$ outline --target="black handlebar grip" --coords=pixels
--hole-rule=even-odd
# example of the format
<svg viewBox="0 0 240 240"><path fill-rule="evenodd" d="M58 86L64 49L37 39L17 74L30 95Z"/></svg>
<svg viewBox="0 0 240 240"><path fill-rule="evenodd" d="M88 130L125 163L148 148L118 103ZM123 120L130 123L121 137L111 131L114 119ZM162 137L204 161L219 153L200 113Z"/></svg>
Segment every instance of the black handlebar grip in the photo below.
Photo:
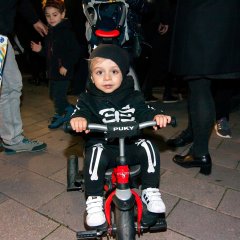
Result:
<svg viewBox="0 0 240 240"><path fill-rule="evenodd" d="M73 130L69 121L68 121L64 123L62 127L65 133L69 133L73 132Z"/></svg>
<svg viewBox="0 0 240 240"><path fill-rule="evenodd" d="M177 125L176 117L174 116L171 117L171 122L168 124L171 125L172 127L176 127Z"/></svg>

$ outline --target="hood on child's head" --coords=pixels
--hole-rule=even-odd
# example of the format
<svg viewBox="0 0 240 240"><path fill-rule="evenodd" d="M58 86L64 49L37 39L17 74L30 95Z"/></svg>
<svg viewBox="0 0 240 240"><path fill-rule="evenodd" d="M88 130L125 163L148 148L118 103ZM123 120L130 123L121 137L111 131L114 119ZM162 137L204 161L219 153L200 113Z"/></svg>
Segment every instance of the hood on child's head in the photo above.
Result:
<svg viewBox="0 0 240 240"><path fill-rule="evenodd" d="M94 59L92 58L98 57L112 60L114 62L117 64L121 71L123 76L127 74L129 70L130 65L130 61L129 56L127 51L116 45L112 44L102 44L100 45L94 49L90 55L89 59Z"/></svg>

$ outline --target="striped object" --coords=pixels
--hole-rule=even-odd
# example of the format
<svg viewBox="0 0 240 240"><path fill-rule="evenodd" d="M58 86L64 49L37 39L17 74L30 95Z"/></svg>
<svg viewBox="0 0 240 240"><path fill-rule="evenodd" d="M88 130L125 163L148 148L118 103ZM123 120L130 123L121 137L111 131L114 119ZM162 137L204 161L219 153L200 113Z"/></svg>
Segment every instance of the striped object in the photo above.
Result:
<svg viewBox="0 0 240 240"><path fill-rule="evenodd" d="M6 36L0 35L0 86L1 88L2 76L3 68L5 56L6 56L7 48L7 42L8 38Z"/></svg>

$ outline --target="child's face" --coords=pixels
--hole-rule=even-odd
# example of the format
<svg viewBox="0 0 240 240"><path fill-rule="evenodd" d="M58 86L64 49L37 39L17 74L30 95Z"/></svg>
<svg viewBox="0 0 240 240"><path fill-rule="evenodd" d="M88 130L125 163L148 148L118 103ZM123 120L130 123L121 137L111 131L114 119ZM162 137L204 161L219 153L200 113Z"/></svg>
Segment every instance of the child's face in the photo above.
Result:
<svg viewBox="0 0 240 240"><path fill-rule="evenodd" d="M65 12L61 13L59 10L59 9L52 7L46 7L45 12L45 16L47 21L49 25L53 27L60 23L65 16Z"/></svg>
<svg viewBox="0 0 240 240"><path fill-rule="evenodd" d="M122 82L122 74L120 69L116 63L109 59L101 58L96 58L92 60L91 67L91 78L96 87L102 91L106 93L111 93L115 91L115 90L119 88Z"/></svg>

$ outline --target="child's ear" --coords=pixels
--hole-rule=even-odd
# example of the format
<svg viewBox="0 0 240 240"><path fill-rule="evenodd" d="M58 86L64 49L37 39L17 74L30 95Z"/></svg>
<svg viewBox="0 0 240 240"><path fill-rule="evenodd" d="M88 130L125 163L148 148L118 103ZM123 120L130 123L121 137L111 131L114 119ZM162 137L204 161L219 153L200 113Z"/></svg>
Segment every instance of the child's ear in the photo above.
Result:
<svg viewBox="0 0 240 240"><path fill-rule="evenodd" d="M91 75L90 77L91 79L94 84L94 82L93 77Z"/></svg>
<svg viewBox="0 0 240 240"><path fill-rule="evenodd" d="M66 18L65 17L66 11L64 10L61 15L62 19Z"/></svg>

